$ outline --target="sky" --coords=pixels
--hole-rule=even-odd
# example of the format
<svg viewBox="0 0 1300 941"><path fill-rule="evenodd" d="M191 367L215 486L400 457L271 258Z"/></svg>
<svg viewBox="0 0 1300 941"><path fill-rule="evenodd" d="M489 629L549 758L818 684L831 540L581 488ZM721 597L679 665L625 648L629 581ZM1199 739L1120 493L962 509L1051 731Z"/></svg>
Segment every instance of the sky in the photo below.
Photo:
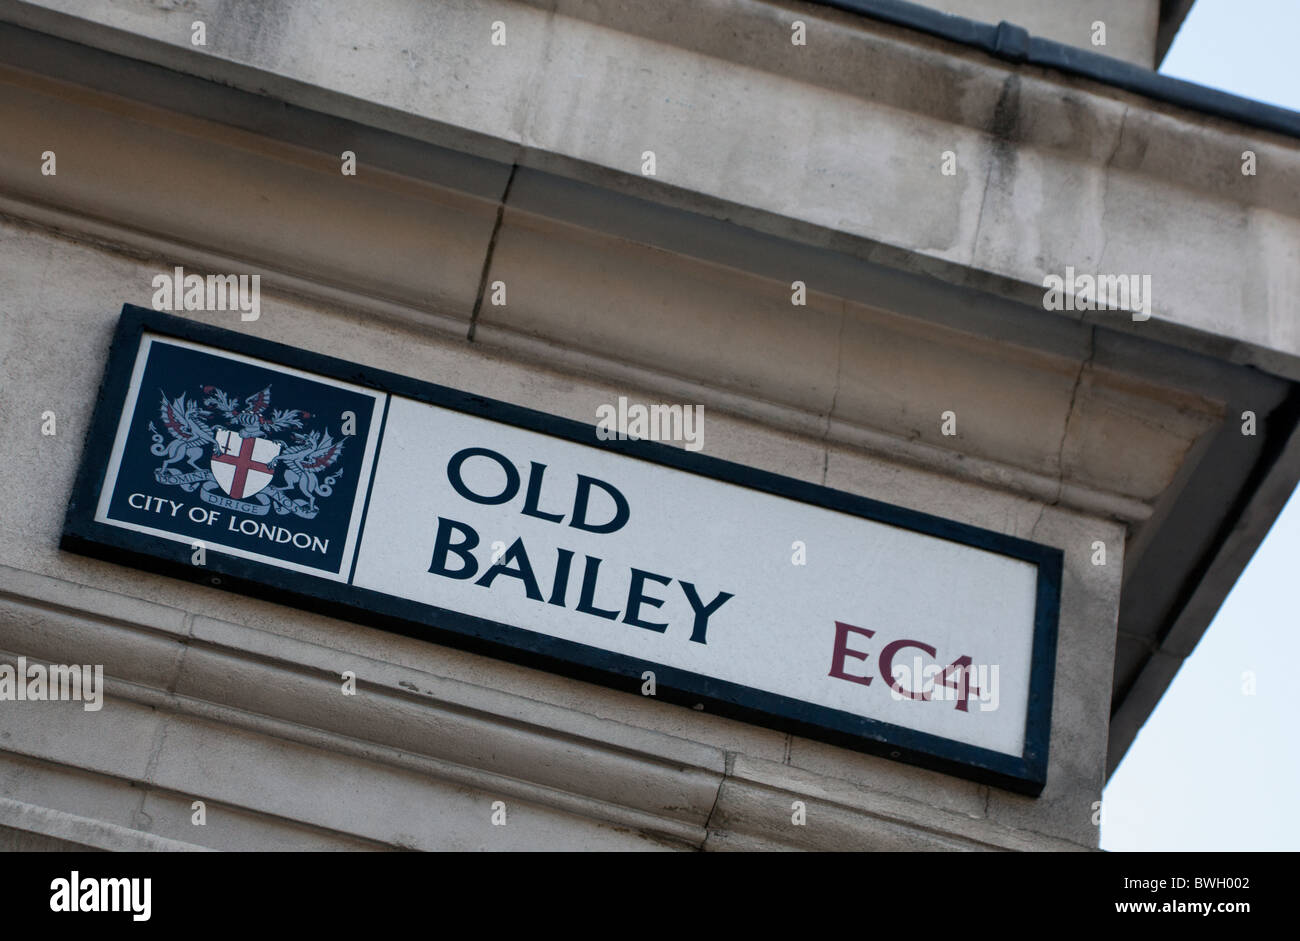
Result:
<svg viewBox="0 0 1300 941"><path fill-rule="evenodd" d="M1300 566L1300 497L1294 494L1190 657L1186 661L1102 794L1101 847L1107 850L1300 850L1300 739L1291 716L1296 709L1295 681L1300 670L1300 610L1294 589ZM1300 0L1197 0L1160 71L1171 76L1300 111L1300 69L1294 45L1300 33Z"/></svg>

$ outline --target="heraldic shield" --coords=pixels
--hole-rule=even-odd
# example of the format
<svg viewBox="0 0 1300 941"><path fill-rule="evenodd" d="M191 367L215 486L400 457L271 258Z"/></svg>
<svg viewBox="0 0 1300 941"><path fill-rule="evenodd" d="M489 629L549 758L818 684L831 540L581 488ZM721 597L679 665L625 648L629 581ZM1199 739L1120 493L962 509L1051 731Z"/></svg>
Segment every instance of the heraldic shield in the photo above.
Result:
<svg viewBox="0 0 1300 941"><path fill-rule="evenodd" d="M235 432L220 428L215 433L217 448L210 461L211 473L223 490L232 498L238 500L247 499L262 490L272 481L274 474L269 465L281 452L281 444L264 438L245 437Z"/></svg>

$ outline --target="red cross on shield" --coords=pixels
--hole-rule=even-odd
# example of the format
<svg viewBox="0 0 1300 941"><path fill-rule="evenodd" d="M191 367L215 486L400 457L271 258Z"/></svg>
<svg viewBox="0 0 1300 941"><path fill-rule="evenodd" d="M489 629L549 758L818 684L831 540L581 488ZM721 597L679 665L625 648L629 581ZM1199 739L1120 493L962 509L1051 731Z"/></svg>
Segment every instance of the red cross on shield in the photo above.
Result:
<svg viewBox="0 0 1300 941"><path fill-rule="evenodd" d="M221 429L215 433L218 450L211 459L210 468L214 477L225 492L234 499L245 499L252 496L270 484L274 475L268 465L280 452L281 444L262 438L244 437L232 431Z"/></svg>

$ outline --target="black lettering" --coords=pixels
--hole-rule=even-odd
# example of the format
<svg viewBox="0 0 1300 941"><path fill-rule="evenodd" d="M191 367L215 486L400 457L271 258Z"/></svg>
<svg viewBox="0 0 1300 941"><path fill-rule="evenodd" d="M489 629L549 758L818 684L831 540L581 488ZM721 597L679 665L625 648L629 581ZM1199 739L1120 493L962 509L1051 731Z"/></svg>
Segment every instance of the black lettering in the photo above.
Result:
<svg viewBox="0 0 1300 941"><path fill-rule="evenodd" d="M499 561L487 570L475 584L490 588L494 579L500 574L521 579L524 584L527 597L532 600L542 601L542 595L521 538L517 538L507 550ZM512 569L507 565L512 561L519 567Z"/></svg>
<svg viewBox="0 0 1300 941"><path fill-rule="evenodd" d="M603 618L612 620L617 619L619 612L594 607L594 598L598 569L602 560L586 555L586 561L580 599L576 610Z"/></svg>
<svg viewBox="0 0 1300 941"><path fill-rule="evenodd" d="M453 455L449 462L447 470L449 481L459 495L472 502L487 505L498 505L506 503L517 494L520 484L520 477L517 469L504 455L486 448L465 448ZM464 482L461 475L462 467L466 460L478 456L488 457L499 464L506 474L506 485L502 492L495 496L487 497L474 493Z"/></svg>
<svg viewBox="0 0 1300 941"><path fill-rule="evenodd" d="M633 568L626 610L623 623L663 633L669 625L639 620L639 607L644 603L656 608L662 607L664 600L650 597L644 594L644 582L648 579L663 585L671 585L671 578Z"/></svg>
<svg viewBox="0 0 1300 941"><path fill-rule="evenodd" d="M611 485L600 480L579 474L574 509L574 516L569 526L594 533L605 534L615 532L626 524L630 517L629 505L623 494ZM607 523L596 525L588 524L586 517L591 485L601 488L614 500L616 511L614 517Z"/></svg>
<svg viewBox="0 0 1300 941"><path fill-rule="evenodd" d="M709 617L728 600L735 596L729 592L720 592L707 606L703 606L694 585L682 580L681 585L685 594L695 613L694 623L690 640L699 643L707 643L706 636Z"/></svg>
<svg viewBox="0 0 1300 941"><path fill-rule="evenodd" d="M521 514L549 521L560 523L564 518L563 514L551 514L539 509L538 503L546 465L532 461L525 503Z"/></svg>
<svg viewBox="0 0 1300 941"><path fill-rule="evenodd" d="M470 551L479 544L479 537L476 531L467 525L440 516L431 565L428 572L458 579L471 579L476 573L479 566ZM447 567L447 557L449 553L456 553L465 563L463 567L454 571ZM452 543L452 533L457 530L466 537L458 543Z"/></svg>
<svg viewBox="0 0 1300 941"><path fill-rule="evenodd" d="M572 560L574 555L572 551L562 548L557 548L557 564L552 593L548 603L556 606L565 607L566 602L567 586Z"/></svg>

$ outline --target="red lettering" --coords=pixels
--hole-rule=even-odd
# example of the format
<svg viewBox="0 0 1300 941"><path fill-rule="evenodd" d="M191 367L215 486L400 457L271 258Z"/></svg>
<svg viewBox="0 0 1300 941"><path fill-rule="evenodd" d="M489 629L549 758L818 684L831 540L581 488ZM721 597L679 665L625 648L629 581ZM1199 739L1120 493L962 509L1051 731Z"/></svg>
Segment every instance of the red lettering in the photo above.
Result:
<svg viewBox="0 0 1300 941"><path fill-rule="evenodd" d="M876 632L837 621L835 623L836 632L832 662L829 676L868 686L872 681L870 677L850 675L844 672L846 657L852 657L859 660L866 661L869 655L865 652L849 649L847 645L848 632L852 631L863 635L869 638Z"/></svg>
<svg viewBox="0 0 1300 941"><path fill-rule="evenodd" d="M973 694L978 698L980 690L971 683L972 661L971 656L963 656L945 668L940 681L941 685L957 691L957 703L956 708L961 711L968 711L968 701ZM955 671L956 677L951 676Z"/></svg>
<svg viewBox="0 0 1300 941"><path fill-rule="evenodd" d="M929 699L929 695L924 689L918 694L914 694L912 690L904 688L895 680L892 661L896 653L905 647L913 647L923 651L932 657L936 655L936 649L920 641L904 639L892 642L882 649L879 660L881 675L895 692L909 699L925 701Z"/></svg>

